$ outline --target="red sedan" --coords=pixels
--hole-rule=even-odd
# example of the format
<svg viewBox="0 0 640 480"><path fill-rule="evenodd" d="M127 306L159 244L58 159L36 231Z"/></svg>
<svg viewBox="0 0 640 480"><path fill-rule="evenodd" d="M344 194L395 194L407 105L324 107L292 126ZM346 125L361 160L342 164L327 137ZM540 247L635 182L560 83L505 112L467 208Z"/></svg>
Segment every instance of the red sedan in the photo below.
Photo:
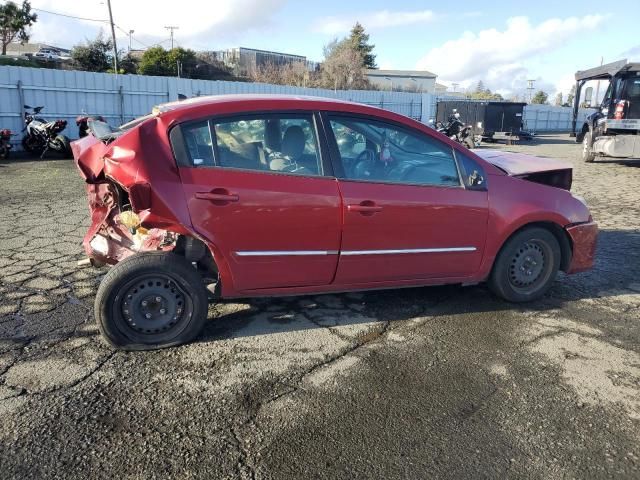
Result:
<svg viewBox="0 0 640 480"><path fill-rule="evenodd" d="M597 228L584 201L571 193L572 166L553 160L488 150L472 152L426 126L409 118L365 105L317 98L242 95L200 98L158 106L152 113L112 131L106 124L93 123L93 134L73 143L74 157L87 185L92 222L83 244L92 264L114 264L101 283L95 303L95 315L104 337L114 346L129 349L148 349L180 344L196 337L206 321L209 298L291 295L414 286L487 282L493 292L510 302L536 300L549 289L559 269L572 274L593 266Z"/></svg>

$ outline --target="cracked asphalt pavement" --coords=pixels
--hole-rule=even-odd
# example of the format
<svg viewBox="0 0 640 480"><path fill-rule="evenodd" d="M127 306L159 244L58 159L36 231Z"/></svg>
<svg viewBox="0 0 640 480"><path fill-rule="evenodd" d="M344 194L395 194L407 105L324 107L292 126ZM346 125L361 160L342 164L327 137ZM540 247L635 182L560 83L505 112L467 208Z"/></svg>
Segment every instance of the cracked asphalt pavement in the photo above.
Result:
<svg viewBox="0 0 640 480"><path fill-rule="evenodd" d="M0 478L125 478L468 478L491 477L550 478L640 478L640 162L581 163L578 146L565 135L551 135L518 145L501 148L574 161L574 191L586 198L601 228L596 267L590 272L573 276L561 275L545 299L526 305L510 305L494 298L484 286L456 286L220 303L210 307L208 327L196 342L183 347L144 353L113 352L99 337L91 309L96 289L106 270L76 267L82 257L81 240L89 221L82 181L69 160L0 162Z"/></svg>

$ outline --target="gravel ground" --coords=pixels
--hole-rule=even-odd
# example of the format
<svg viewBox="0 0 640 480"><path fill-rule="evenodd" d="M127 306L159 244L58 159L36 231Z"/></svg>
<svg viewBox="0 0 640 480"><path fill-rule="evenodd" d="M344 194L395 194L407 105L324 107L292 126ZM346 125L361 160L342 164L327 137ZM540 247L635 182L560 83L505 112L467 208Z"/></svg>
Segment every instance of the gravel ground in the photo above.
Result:
<svg viewBox="0 0 640 480"><path fill-rule="evenodd" d="M0 162L0 477L5 478L387 478L467 478L492 477L553 478L640 478L640 167L640 161L584 164L578 160L580 148L562 134L519 145L495 147L574 161L574 191L586 197L601 228L596 269L584 274L560 277L547 297L533 304L514 306L495 299L484 286L423 288L370 293L255 300L211 306L208 326L197 342L184 347L145 353L114 352L101 341L91 312L94 295L105 270L75 267L82 255L80 243L89 219L81 180L68 160Z"/></svg>

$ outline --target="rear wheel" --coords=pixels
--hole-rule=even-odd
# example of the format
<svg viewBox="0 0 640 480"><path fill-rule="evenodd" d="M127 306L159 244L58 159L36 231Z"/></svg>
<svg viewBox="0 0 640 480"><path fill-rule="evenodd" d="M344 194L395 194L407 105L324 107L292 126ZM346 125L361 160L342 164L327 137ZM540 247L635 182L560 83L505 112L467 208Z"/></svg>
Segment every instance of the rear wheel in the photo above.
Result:
<svg viewBox="0 0 640 480"><path fill-rule="evenodd" d="M43 150L41 143L34 137L27 135L25 135L22 140L22 146L24 150L30 153L35 154L41 154Z"/></svg>
<svg viewBox="0 0 640 480"><path fill-rule="evenodd" d="M589 163L593 162L595 158L595 154L593 151L593 137L591 131L587 131L584 136L582 143L583 143L582 158L585 162Z"/></svg>
<svg viewBox="0 0 640 480"><path fill-rule="evenodd" d="M207 318L208 306L208 295L203 281L198 272L183 258L172 253L156 252L147 252L134 255L115 265L107 274L99 287L95 302L95 316L101 332L105 338L112 346L127 350L146 350L157 349L186 343L194 339L201 331Z"/></svg>
<svg viewBox="0 0 640 480"><path fill-rule="evenodd" d="M537 227L528 227L517 233L508 240L500 252L495 262L489 281L489 286L494 293L507 301L516 302L523 302L535 300L543 296L551 286L557 274L561 260L561 251L557 240L551 232L543 228Z"/></svg>

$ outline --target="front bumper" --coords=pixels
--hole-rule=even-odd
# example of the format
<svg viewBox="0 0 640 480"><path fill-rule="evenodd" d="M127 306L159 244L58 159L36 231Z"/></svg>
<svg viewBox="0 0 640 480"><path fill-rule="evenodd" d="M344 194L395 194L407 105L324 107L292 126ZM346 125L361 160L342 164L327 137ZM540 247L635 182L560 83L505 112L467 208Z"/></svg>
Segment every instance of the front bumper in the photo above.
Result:
<svg viewBox="0 0 640 480"><path fill-rule="evenodd" d="M597 242L598 228L597 223L592 221L574 225L564 228L571 239L573 247L573 252L571 261L566 273L577 273L589 270L593 267Z"/></svg>

